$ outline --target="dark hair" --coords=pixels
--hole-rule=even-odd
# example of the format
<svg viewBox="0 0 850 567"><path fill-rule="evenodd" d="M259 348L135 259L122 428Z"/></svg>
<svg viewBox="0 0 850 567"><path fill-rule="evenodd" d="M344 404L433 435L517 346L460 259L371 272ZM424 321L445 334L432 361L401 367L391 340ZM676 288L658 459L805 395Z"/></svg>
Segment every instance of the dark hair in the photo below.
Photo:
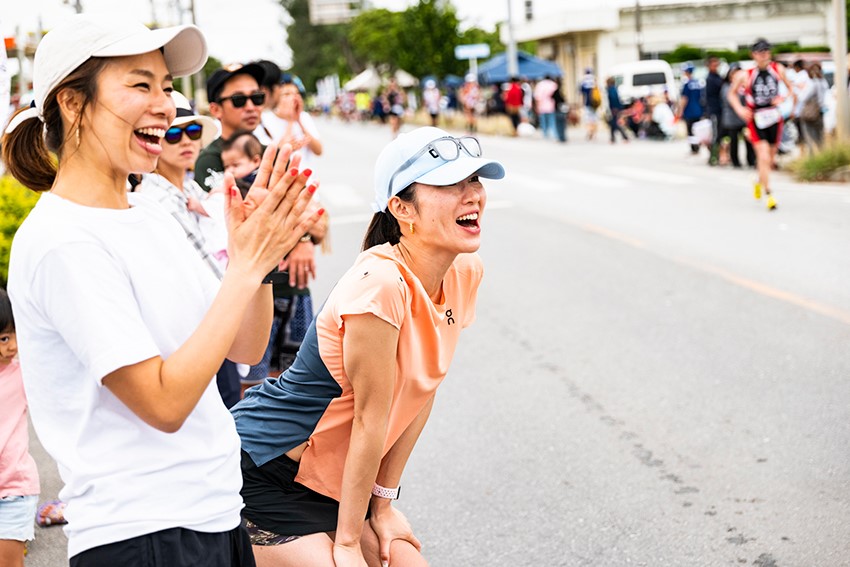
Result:
<svg viewBox="0 0 850 567"><path fill-rule="evenodd" d="M15 329L15 323L11 304L6 289L0 288L0 332L4 332L10 329L14 331Z"/></svg>
<svg viewBox="0 0 850 567"><path fill-rule="evenodd" d="M221 148L221 152L237 147L243 151L250 159L256 156L262 156L263 152L263 146L255 135L249 130L242 129L235 132L229 137L223 141ZM242 137L245 141L238 143Z"/></svg>
<svg viewBox="0 0 850 567"><path fill-rule="evenodd" d="M83 99L76 125L78 129L87 105L95 100L97 92L97 78L108 59L103 58L90 58L74 70L45 98L44 107L41 111L44 117L44 122L34 118L26 120L17 126L13 132L4 135L2 139L2 159L11 174L25 186L35 191L46 191L52 187L57 173L57 165L51 153L55 153L61 161L64 151L64 145L72 136L73 128L69 127L66 135L57 98L62 89L69 88L82 94Z"/></svg>
<svg viewBox="0 0 850 567"><path fill-rule="evenodd" d="M260 86L271 89L280 83L281 75L281 68L275 63L268 60L257 60L255 63L264 69L264 79L260 82Z"/></svg>
<svg viewBox="0 0 850 567"><path fill-rule="evenodd" d="M362 250L366 250L374 246L386 243L393 245L398 244L402 235L398 220L397 220L388 209L382 212L378 212L374 214L363 240ZM415 209L417 206L416 193L414 187L414 183L395 195L404 202L411 203Z"/></svg>

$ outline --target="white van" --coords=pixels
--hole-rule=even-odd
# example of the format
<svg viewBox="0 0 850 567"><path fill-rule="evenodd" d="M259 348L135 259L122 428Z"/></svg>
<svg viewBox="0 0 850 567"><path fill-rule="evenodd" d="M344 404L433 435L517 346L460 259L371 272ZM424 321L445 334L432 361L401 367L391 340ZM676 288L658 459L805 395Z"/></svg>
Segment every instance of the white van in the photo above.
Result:
<svg viewBox="0 0 850 567"><path fill-rule="evenodd" d="M609 74L614 78L622 104L628 105L637 98L663 94L665 89L669 95L670 100L674 102L678 101L681 88L675 79L671 65L663 60L642 60L614 65Z"/></svg>

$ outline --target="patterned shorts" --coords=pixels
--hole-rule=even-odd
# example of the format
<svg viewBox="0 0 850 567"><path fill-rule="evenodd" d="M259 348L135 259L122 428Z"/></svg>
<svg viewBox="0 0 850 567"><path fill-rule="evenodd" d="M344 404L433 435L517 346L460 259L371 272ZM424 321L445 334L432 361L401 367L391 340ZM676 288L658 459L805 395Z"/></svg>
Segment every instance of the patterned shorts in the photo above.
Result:
<svg viewBox="0 0 850 567"><path fill-rule="evenodd" d="M302 536L288 536L280 535L270 531L263 530L250 521L246 519L245 524L249 534L251 544L257 546L272 546L285 544L300 538Z"/></svg>

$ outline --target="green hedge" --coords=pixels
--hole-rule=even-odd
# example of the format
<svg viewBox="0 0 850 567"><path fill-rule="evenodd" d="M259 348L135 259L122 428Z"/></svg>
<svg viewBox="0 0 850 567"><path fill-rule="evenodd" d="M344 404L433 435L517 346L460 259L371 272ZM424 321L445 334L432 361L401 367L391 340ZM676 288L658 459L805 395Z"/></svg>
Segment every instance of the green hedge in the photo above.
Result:
<svg viewBox="0 0 850 567"><path fill-rule="evenodd" d="M13 237L20 225L38 200L38 194L26 188L9 175L2 175L0 179L0 283L5 289L8 276L9 256Z"/></svg>

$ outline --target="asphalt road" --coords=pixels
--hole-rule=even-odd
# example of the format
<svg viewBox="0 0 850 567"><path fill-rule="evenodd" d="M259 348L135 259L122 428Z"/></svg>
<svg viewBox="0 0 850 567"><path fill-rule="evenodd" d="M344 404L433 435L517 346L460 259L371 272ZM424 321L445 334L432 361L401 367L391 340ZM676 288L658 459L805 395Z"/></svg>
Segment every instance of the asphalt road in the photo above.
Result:
<svg viewBox="0 0 850 567"><path fill-rule="evenodd" d="M591 144L573 129L566 145L535 139L482 138L486 154L502 161L509 173L505 180L487 182L489 205L483 218L485 279L479 298L477 321L466 332L428 424L405 472L400 508L408 515L433 567L486 566L692 566L750 565L769 567L850 565L850 330L849 187L845 185L800 185L779 173L774 184L779 209L771 214L749 192L753 172L706 167L707 155L690 158L685 142L608 144L604 136ZM333 253L319 258L319 277L312 289L317 306L355 257L368 219L373 160L390 135L386 128L319 121L326 153L315 169L322 182L319 193L331 216ZM48 567L65 564L63 536L58 528L40 529L26 565ZM56 495L60 481L34 439L42 476L43 500Z"/></svg>

